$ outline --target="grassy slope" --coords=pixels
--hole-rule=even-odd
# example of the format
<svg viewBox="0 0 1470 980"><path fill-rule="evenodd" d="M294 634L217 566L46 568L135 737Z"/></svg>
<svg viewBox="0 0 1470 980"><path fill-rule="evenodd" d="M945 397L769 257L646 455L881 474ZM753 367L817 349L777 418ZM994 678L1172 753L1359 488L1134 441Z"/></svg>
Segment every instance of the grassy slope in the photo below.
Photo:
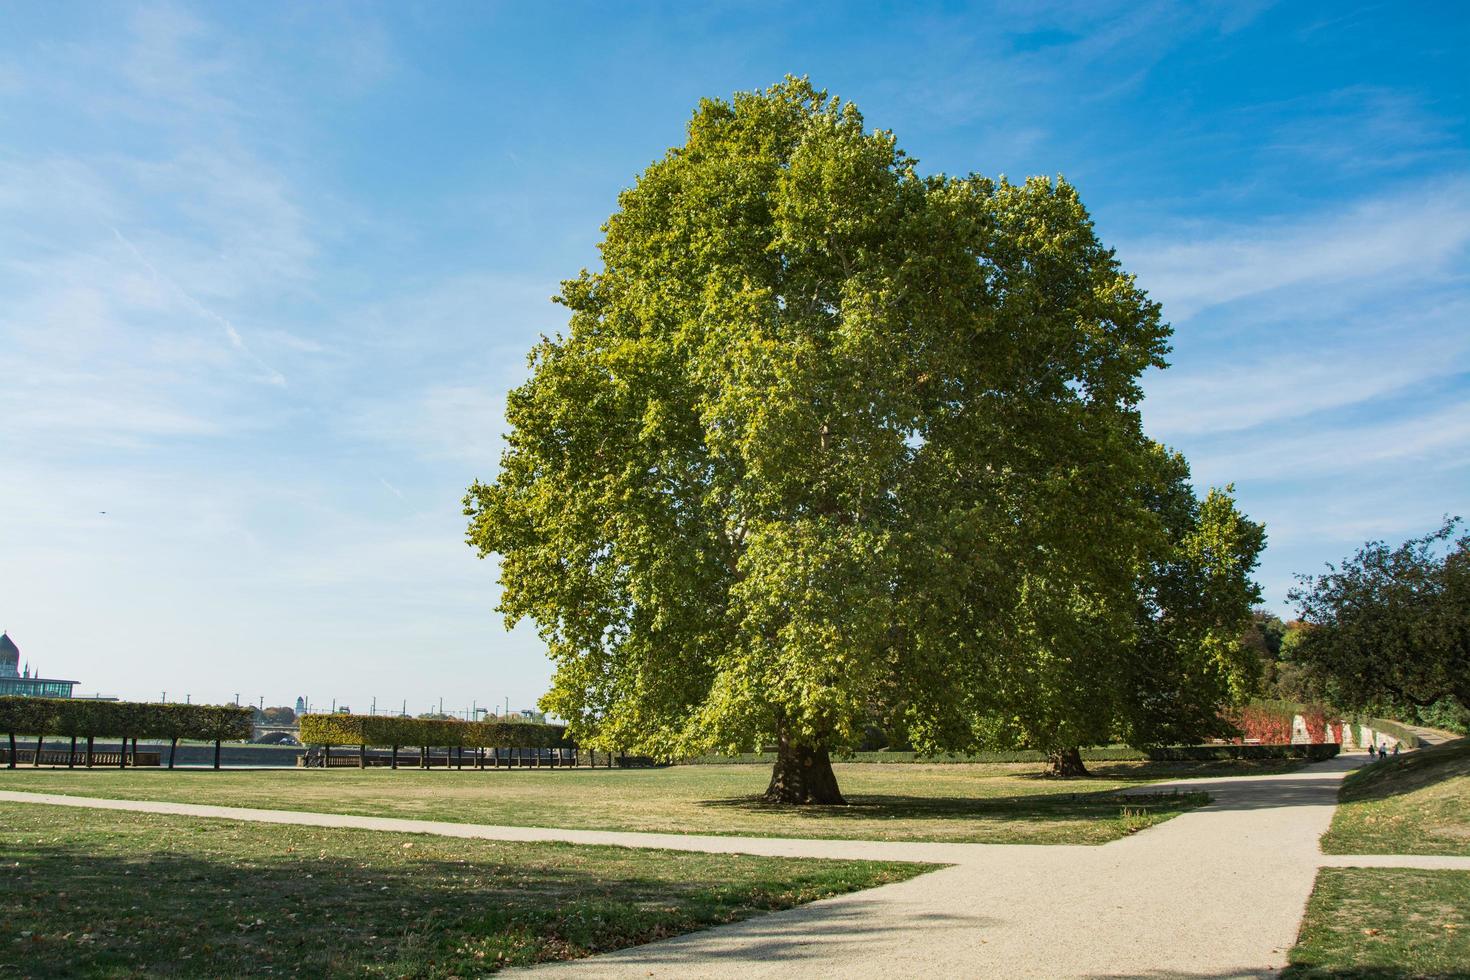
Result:
<svg viewBox="0 0 1470 980"><path fill-rule="evenodd" d="M1416 751L1362 768L1345 779L1340 795L1341 802L1328 833L1321 839L1324 852L1338 854L1403 854L1470 855L1470 737L1432 748Z"/></svg>
<svg viewBox="0 0 1470 980"><path fill-rule="evenodd" d="M482 975L503 965L572 958L631 945L912 876L930 866L892 863L819 861L553 844L496 843L411 835L265 825L0 802L0 905L6 921L0 933L0 976L158 976L209 977L255 975L437 977Z"/></svg>
<svg viewBox="0 0 1470 980"><path fill-rule="evenodd" d="M1101 844L1158 822L1201 802L1198 798L1120 799L1113 792L1148 780L1225 771L1263 771L1260 766L1223 767L1217 763L1191 764L1094 763L1092 779L1060 782L1039 778L1040 765L839 765L839 779L852 806L843 808L773 807L755 802L769 775L751 766L694 766L655 770L526 770L487 772L356 770L239 771L0 770L0 789L360 814L492 824L669 832L868 839Z"/></svg>
<svg viewBox="0 0 1470 980"><path fill-rule="evenodd" d="M1288 980L1327 978L1395 980L1402 978L1470 978L1470 872L1341 868L1320 871L1296 946L1291 953L1291 966L1282 976Z"/></svg>

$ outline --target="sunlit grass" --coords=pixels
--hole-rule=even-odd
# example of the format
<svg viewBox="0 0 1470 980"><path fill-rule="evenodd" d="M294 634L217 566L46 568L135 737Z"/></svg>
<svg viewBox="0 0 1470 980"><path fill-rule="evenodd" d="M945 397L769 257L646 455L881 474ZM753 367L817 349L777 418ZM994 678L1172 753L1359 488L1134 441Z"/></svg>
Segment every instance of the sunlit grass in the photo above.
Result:
<svg viewBox="0 0 1470 980"><path fill-rule="evenodd" d="M1470 739L1461 739L1366 766L1346 778L1340 793L1341 802L1328 833L1321 839L1324 852L1339 854L1399 854L1470 855Z"/></svg>
<svg viewBox="0 0 1470 980"><path fill-rule="evenodd" d="M139 976L226 977L249 975L428 977L476 976L509 965L572 958L632 945L913 876L929 865L775 858L556 844L504 843L404 834L273 825L0 802L0 905L6 921L0 933L0 975L108 977Z"/></svg>
<svg viewBox="0 0 1470 980"><path fill-rule="evenodd" d="M1092 779L1059 781L1040 778L1042 766L1031 764L929 765L839 764L838 775L850 807L779 807L758 801L770 773L762 767L738 765L632 770L524 770L475 772L370 769L277 771L26 770L0 771L0 788L128 799L145 799L507 825L662 832L891 840L1101 844L1158 823L1204 801L1198 796L1119 797L1118 792L1166 776L1221 772L1221 763L1096 763ZM1232 771L1262 771L1258 765Z"/></svg>
<svg viewBox="0 0 1470 980"><path fill-rule="evenodd" d="M1470 871L1337 868L1321 870L1285 977L1294 980L1337 978L1396 980L1411 978L1464 978L1470 975Z"/></svg>

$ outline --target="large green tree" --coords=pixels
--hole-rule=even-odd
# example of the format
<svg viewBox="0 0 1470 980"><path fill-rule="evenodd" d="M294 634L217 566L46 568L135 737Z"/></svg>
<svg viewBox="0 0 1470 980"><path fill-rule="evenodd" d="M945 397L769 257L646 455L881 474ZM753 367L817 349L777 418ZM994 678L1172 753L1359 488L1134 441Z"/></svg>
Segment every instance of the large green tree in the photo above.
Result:
<svg viewBox="0 0 1470 980"><path fill-rule="evenodd" d="M1435 531L1392 548L1381 540L1367 543L1339 567L1330 566L1324 574L1303 576L1289 597L1299 605L1304 628L1292 638L1291 657L1321 680L1330 699L1346 707L1398 706L1406 709L1427 708L1444 698L1455 698L1460 705L1470 705L1470 535L1459 531L1460 520L1452 518Z"/></svg>
<svg viewBox="0 0 1470 980"><path fill-rule="evenodd" d="M641 174L605 226L600 269L564 283L557 300L571 312L568 332L534 347L531 378L508 397L509 445L494 483L474 483L465 499L471 546L500 556L501 609L509 621L535 620L557 668L543 706L564 716L583 743L668 756L777 743L770 800L841 802L828 751L856 743L877 706L900 713L916 746L941 749L971 746L1017 715L1033 730L1074 723L1068 744L1085 744L1118 725L1120 690L1112 672L1138 645L1148 567L1176 546L1161 500L1175 484L1139 425L1140 374L1163 363L1168 332L1153 304L1099 241L1074 189L1064 181L921 176L888 131L868 130L856 108L793 78L769 90L700 104L685 141ZM1108 693L1106 709L1089 709L1090 686Z"/></svg>

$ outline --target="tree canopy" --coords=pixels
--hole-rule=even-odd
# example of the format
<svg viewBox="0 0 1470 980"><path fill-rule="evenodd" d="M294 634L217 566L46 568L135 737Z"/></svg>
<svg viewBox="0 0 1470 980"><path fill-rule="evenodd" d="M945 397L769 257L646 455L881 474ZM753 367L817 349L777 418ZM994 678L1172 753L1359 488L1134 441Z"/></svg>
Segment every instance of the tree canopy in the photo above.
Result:
<svg viewBox="0 0 1470 980"><path fill-rule="evenodd" d="M544 707L567 719L581 743L669 757L778 742L771 798L840 801L826 751L855 743L875 714L899 715L917 749L961 749L1004 738L1073 746L1106 739L1121 728L1153 740L1168 724L1189 726L1180 700L1224 692L1254 591L1247 580L1262 538L1223 492L1196 500L1183 461L1144 437L1138 411L1141 373L1164 364L1169 330L1158 309L1100 242L1074 188L1063 180L920 175L889 132L867 129L857 108L791 78L769 90L700 103L683 143L652 164L620 198L600 246L602 267L565 282L556 300L571 312L567 335L543 339L530 354L531 378L507 398L508 445L496 480L471 486L465 500L471 546L500 556L501 609L509 621L534 619L557 667Z"/></svg>
<svg viewBox="0 0 1470 980"><path fill-rule="evenodd" d="M1368 542L1339 567L1329 565L1325 574L1299 576L1299 585L1289 596L1299 606L1305 627L1291 647L1292 658L1319 675L1331 699L1344 706L1363 708L1386 704L1425 709L1444 698L1453 698L1462 706L1470 706L1470 534L1459 533L1459 518L1446 520L1439 529L1393 548L1381 541Z"/></svg>

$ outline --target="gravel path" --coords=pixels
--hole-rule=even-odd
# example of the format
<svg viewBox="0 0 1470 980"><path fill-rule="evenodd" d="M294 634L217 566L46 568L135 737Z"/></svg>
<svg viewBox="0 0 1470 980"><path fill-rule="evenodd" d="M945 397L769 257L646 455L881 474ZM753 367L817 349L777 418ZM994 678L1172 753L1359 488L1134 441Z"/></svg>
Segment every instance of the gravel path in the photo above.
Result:
<svg viewBox="0 0 1470 980"><path fill-rule="evenodd" d="M1291 774L1182 781L1162 786L1209 792L1216 802L1131 837L1101 847L877 842L652 834L494 826L185 804L98 799L0 791L1 800L306 825L411 832L492 840L559 841L782 856L909 860L953 865L918 878L591 959L536 968L549 977L883 977L920 975L982 977L1271 977L1284 965L1319 866L1470 867L1468 858L1321 855L1316 842L1331 821L1339 781L1363 759L1350 754Z"/></svg>
<svg viewBox="0 0 1470 980"><path fill-rule="evenodd" d="M927 976L1002 977L1272 977L1284 966L1323 856L1316 843L1330 822L1341 777L1362 759L1348 755L1286 775L1187 781L1172 785L1211 793L1216 802L1131 837L1100 847L1038 847L977 850L969 861L916 879L601 957L537 969L548 977L649 977Z"/></svg>

